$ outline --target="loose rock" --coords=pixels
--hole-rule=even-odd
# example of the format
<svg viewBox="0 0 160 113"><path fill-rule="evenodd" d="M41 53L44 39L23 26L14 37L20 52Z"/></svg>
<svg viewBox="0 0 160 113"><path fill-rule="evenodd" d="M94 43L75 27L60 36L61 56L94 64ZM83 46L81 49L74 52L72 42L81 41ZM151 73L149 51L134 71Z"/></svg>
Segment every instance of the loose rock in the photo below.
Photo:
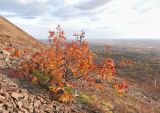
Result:
<svg viewBox="0 0 160 113"><path fill-rule="evenodd" d="M24 97L24 95L20 93L14 92L11 94L11 98L12 97L17 100L19 100L19 99Z"/></svg>

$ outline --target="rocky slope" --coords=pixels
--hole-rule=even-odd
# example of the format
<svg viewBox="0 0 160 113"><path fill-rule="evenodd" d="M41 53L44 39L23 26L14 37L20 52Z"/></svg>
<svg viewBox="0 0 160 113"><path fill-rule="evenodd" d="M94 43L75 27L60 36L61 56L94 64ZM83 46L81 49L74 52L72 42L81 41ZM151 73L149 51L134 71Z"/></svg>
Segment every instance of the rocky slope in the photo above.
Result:
<svg viewBox="0 0 160 113"><path fill-rule="evenodd" d="M13 69L17 69L17 62L15 58L15 60L10 57L10 53L1 48L8 47L13 47L21 49L26 48L31 48L36 50L45 48L45 46L14 25L4 18L0 16L0 113L87 113L85 112L94 113L104 113L102 112L111 113L160 113L160 96L158 95L156 96L144 90L135 83L129 84L129 90L128 94L121 97L117 95L115 91L110 84L106 84L106 88L104 92L98 92L94 89L87 83L83 86L79 85L77 80L77 89L81 95L79 97L82 102L75 101L71 103L66 104L53 100L49 95L47 91L43 88L35 86L28 81L24 80L19 73L13 72ZM113 78L117 80L122 80L119 78ZM14 77L19 77L17 78Z"/></svg>
<svg viewBox="0 0 160 113"><path fill-rule="evenodd" d="M18 62L10 57L11 53L5 50L3 50L3 48L10 47L21 49L26 49L24 48L35 50L45 49L47 47L46 46L37 40L32 37L22 30L4 18L4 17L0 16L0 113L77 113L77 112L81 113L85 113L80 104L76 103L71 103L65 104L51 99L48 93L44 88L40 88L35 86L28 81L22 78L15 72L12 71L17 68L17 64Z"/></svg>
<svg viewBox="0 0 160 113"><path fill-rule="evenodd" d="M2 50L0 50L0 113L85 113L85 110L83 110L81 105L80 104L76 102L64 104L65 103L61 103L52 99L49 93L46 89L42 88L30 83L30 82L22 78L19 75L12 71L12 69L16 68L16 61L10 58L10 53L6 51Z"/></svg>
<svg viewBox="0 0 160 113"><path fill-rule="evenodd" d="M42 94L40 94L34 93L26 89L21 87L15 82L11 79L7 77L7 76L0 73L0 113L68 113L85 112L81 110L81 108L73 104L71 105L67 105L60 103L56 101L51 100Z"/></svg>

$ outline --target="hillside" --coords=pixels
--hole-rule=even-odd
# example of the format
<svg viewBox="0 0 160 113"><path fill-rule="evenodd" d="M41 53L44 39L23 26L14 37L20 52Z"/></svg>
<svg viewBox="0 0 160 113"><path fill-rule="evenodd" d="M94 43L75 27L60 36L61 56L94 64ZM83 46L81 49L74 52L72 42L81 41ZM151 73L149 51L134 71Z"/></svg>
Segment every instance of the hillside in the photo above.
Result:
<svg viewBox="0 0 160 113"><path fill-rule="evenodd" d="M45 49L45 45L38 41L16 26L1 16L0 19L0 112L4 113L8 112L15 113L19 112L32 113L160 113L160 96L159 94L160 90L158 81L155 86L155 80L159 81L158 76L156 78L150 78L152 74L149 73L149 68L140 61L152 61L151 63L155 64L155 59L151 59L152 56L143 53L145 48L139 48L141 54L134 53L134 51L128 45L124 47L122 46L113 45L113 52L104 51L104 46L97 42L95 45L90 43L90 50L88 48L87 44L79 42L79 49L72 43L55 43L61 46L53 46L53 52L51 49L39 52L29 50L41 50ZM83 76L78 76L70 68L65 66L68 62L68 65L73 63L72 67L77 67L75 60L78 59L77 63L81 65L80 69L86 69L84 59L83 55L91 57L85 61L92 61L92 55L88 54L91 49L93 51L95 56L93 56L94 63L98 66L104 58L112 57L117 66L115 66L111 59L107 61L108 65L104 68L108 70L110 66L112 70L116 68L116 72L112 78L108 80L99 78L95 71L91 77L91 73L87 78L87 75ZM121 56L131 59L136 57L136 63L124 68L120 68L119 63ZM59 32L56 38L64 39L64 32ZM64 67L67 68L65 72L61 74L61 70L54 73L57 69ZM19 55L17 51L25 48L30 49L25 52L22 51ZM65 59L61 53L65 53L65 56L70 56L69 59ZM126 74L125 71L136 72L135 74ZM5 47L13 47L13 50L6 50ZM138 70L145 70L146 73L138 73ZM116 88L117 87L123 92L119 92ZM110 71L109 75L114 72L115 71ZM96 67L94 70L100 71ZM69 47L65 50L63 47ZM62 46L63 49L57 48ZM131 49L133 53L127 53L130 52ZM144 76L149 74L149 77ZM52 33L51 36L55 38ZM63 46L63 44L67 45L69 46ZM126 51L121 51L125 49L126 47ZM123 90L124 87L128 89ZM54 42L58 41L53 39ZM146 53L150 53L148 50ZM77 53L79 57L76 57ZM80 53L83 56L79 56ZM77 73L80 70L76 70ZM80 35L80 37L84 35ZM143 59L146 58L150 59Z"/></svg>
<svg viewBox="0 0 160 113"><path fill-rule="evenodd" d="M51 99L47 91L43 88L37 86L33 86L33 84L31 84L26 80L23 79L25 78L15 78L19 75L18 74L14 72L18 69L18 62L17 60L10 57L10 52L4 51L6 50L2 48L11 47L19 49L17 50L29 49L33 50L32 52L38 51L46 48L46 46L42 43L35 39L24 31L6 19L4 17L0 16L0 113L5 113L9 112L14 113L20 112L19 113L23 112L24 113L54 113L52 112L61 113L63 112L68 113L73 113L78 112L85 113L84 109L82 112L82 109L80 105L76 103L72 103L71 105L67 105ZM24 59L28 57L27 56L23 55Z"/></svg>
<svg viewBox="0 0 160 113"><path fill-rule="evenodd" d="M8 21L8 20L1 16L0 17L0 48L3 48L9 46L19 48L23 48L27 47L28 48L43 49L45 48L45 45L40 42L34 38L18 27L12 23Z"/></svg>

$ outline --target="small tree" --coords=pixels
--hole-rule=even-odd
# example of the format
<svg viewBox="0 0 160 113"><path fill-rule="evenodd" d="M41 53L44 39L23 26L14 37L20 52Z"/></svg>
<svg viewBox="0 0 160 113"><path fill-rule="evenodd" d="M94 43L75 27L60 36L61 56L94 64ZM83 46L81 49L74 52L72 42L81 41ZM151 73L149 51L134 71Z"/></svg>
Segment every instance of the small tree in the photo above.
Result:
<svg viewBox="0 0 160 113"><path fill-rule="evenodd" d="M85 36L85 32L81 32L80 34L74 33L75 40L68 42L67 39L64 34L65 34L62 28L58 25L56 28L56 31L49 31L49 34L50 46L48 49L38 52L32 54L29 60L24 59L23 61L20 61L20 69L22 69L27 78L31 80L33 82L44 86L53 92L55 98L59 100L59 101L66 102L70 101L72 96L69 89L73 89L74 87L73 88L72 82L76 80L82 80L88 82L92 82L93 86L91 87L99 88L103 88L101 84L101 82L97 82L97 80L110 80L115 74L115 65L112 59L110 58L106 58L100 66L97 66L93 61L93 54L89 49L88 44L85 39L84 41ZM14 53L19 56L19 50ZM116 86L117 90L119 87ZM123 89L120 86L121 90Z"/></svg>

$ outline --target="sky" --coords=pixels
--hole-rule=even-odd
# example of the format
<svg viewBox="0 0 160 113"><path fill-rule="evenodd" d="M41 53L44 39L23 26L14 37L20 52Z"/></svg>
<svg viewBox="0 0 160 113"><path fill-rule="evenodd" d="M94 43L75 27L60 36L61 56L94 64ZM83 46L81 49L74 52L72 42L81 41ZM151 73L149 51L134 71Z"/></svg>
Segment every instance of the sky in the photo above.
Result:
<svg viewBox="0 0 160 113"><path fill-rule="evenodd" d="M119 38L126 39L160 39L160 0L0 0L0 14L30 34L34 37L38 39L46 39L48 36L48 31L53 30L59 23L65 32L67 37L71 38L73 33L82 31L82 30L86 32L86 38L93 39L115 39Z"/></svg>

